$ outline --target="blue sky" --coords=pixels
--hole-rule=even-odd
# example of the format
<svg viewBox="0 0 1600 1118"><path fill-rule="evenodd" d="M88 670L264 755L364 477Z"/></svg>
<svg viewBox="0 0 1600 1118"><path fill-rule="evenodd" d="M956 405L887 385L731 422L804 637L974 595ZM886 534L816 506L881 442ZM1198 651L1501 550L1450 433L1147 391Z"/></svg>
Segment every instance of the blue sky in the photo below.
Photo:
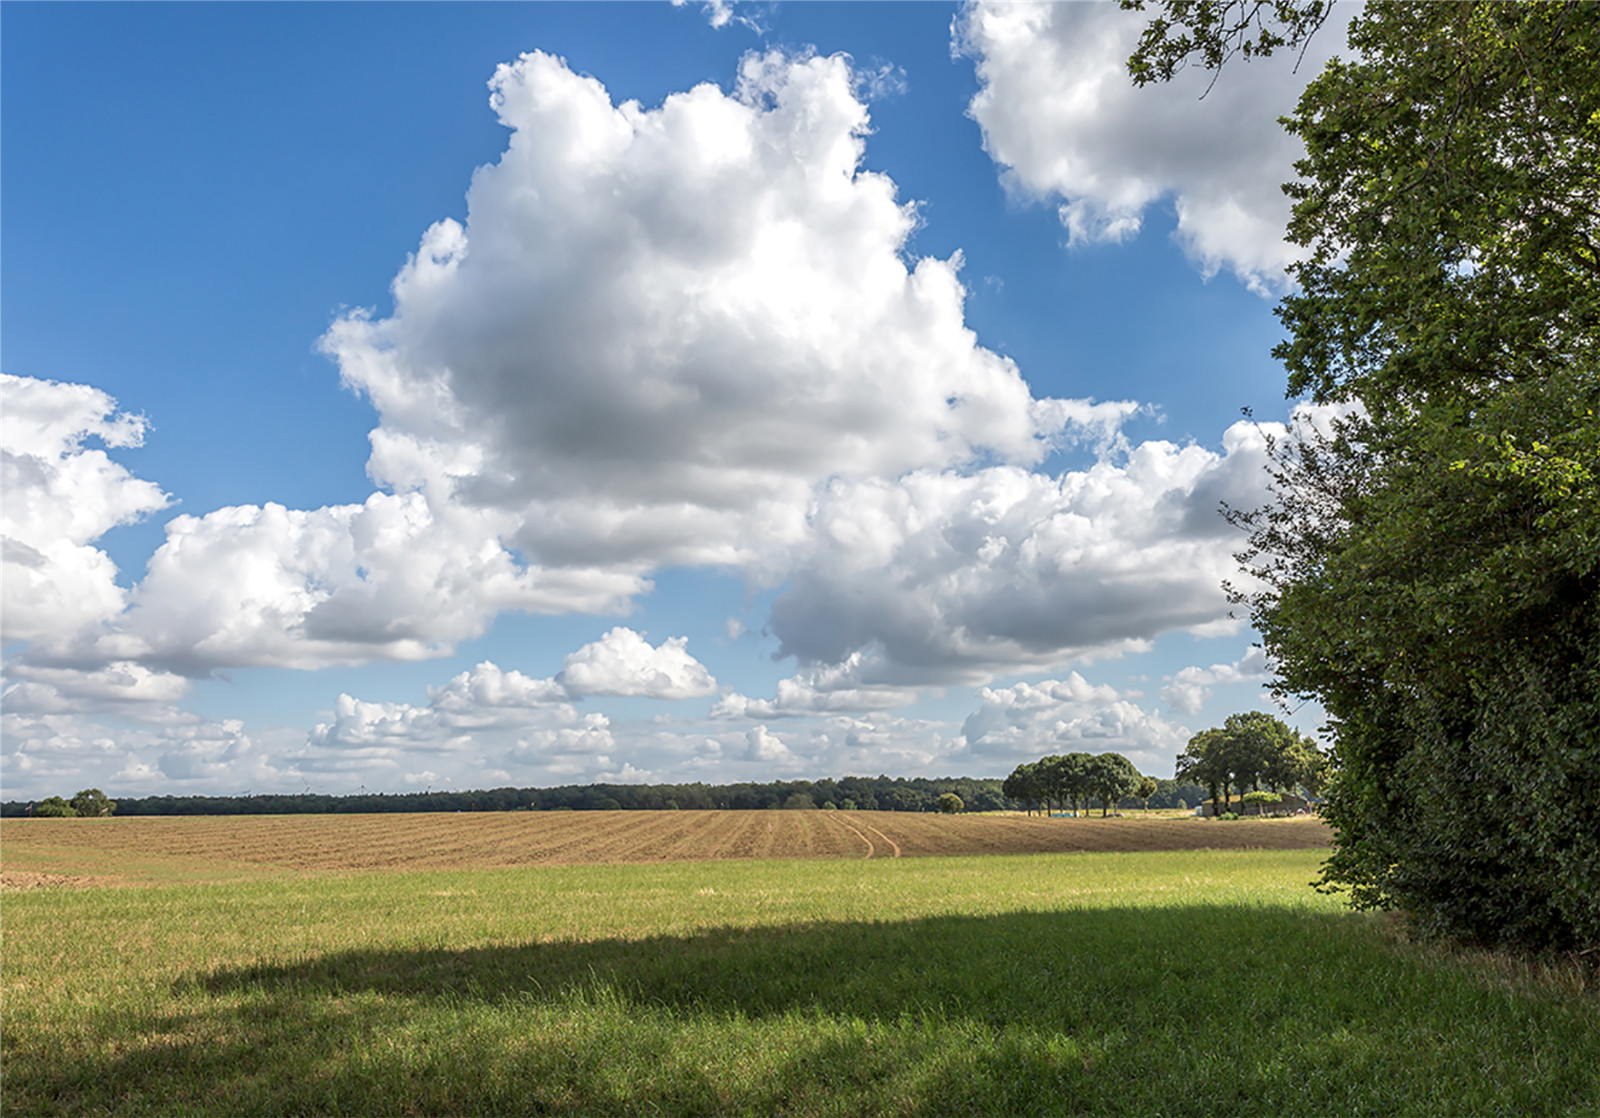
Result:
<svg viewBox="0 0 1600 1118"><path fill-rule="evenodd" d="M1138 22L1110 5L11 5L3 9L5 600L4 796L25 799L99 785L114 795L765 778L871 773L999 775L1048 751L1119 749L1160 777L1190 734L1266 700L1264 661L1218 591L1238 544L1214 509L1261 496L1261 433L1237 420L1287 421L1272 305L1294 251L1280 239L1294 146L1275 124L1325 54L1233 70L1203 101L1194 73L1163 89L1133 91L1116 67Z"/></svg>

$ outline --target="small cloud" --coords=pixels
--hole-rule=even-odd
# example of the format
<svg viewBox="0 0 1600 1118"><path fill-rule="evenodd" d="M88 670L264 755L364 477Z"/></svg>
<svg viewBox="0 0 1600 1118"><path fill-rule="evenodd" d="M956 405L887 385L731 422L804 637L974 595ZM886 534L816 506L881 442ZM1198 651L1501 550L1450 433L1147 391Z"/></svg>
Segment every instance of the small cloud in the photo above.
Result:
<svg viewBox="0 0 1600 1118"><path fill-rule="evenodd" d="M1178 711L1191 715L1199 713L1214 685L1262 681L1270 675L1271 667L1264 650L1257 645L1248 650L1242 658L1230 664L1213 664L1209 669L1190 665L1169 678L1161 692L1162 700Z"/></svg>
<svg viewBox="0 0 1600 1118"><path fill-rule="evenodd" d="M874 66L858 70L856 76L858 97L870 102L904 94L910 89L903 68L888 62L879 62Z"/></svg>
<svg viewBox="0 0 1600 1118"><path fill-rule="evenodd" d="M731 24L740 25L758 34L764 34L767 28L754 16L738 14L738 0L706 0L701 6L701 10L711 27L719 30ZM689 0L670 0L674 7L686 7ZM747 9L755 5L745 4Z"/></svg>
<svg viewBox="0 0 1600 1118"><path fill-rule="evenodd" d="M792 755L787 745L779 736L769 731L765 725L759 725L749 730L746 734L747 749L745 755L745 760L770 763L791 760Z"/></svg>

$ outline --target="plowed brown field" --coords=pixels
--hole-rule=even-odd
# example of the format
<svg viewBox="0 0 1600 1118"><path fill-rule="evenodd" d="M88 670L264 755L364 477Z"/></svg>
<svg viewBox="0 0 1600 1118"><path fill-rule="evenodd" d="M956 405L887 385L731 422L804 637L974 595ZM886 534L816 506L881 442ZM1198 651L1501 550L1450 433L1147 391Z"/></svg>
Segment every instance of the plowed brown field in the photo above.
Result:
<svg viewBox="0 0 1600 1118"><path fill-rule="evenodd" d="M1219 849L1307 849L1328 845L1329 829L1315 818L1222 822L1190 818L1052 819L1014 815L951 816L884 812L810 811L624 812L320 815L216 817L138 817L104 820L6 820L0 827L0 859L7 888L57 878L134 881L211 880L290 872L434 869L735 859L885 858L914 856Z"/></svg>

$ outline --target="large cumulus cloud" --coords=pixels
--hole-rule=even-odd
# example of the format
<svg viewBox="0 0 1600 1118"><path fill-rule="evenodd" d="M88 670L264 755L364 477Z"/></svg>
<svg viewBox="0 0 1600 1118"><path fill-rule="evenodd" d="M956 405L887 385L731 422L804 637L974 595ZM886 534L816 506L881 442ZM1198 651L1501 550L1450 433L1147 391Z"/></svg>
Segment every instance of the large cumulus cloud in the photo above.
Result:
<svg viewBox="0 0 1600 1118"><path fill-rule="evenodd" d="M1014 363L979 345L965 322L958 260L906 256L915 215L887 176L860 167L869 118L848 59L774 53L748 55L731 92L704 84L651 108L613 102L601 83L538 51L497 69L491 104L512 133L503 158L473 175L467 223L438 222L393 282L393 314L349 313L322 340L344 379L377 407L369 472L380 488L365 503L301 510L265 503L177 517L126 604L86 540L132 511L117 507L81 529L49 525L39 535L68 542L99 587L82 619L61 606L35 629L53 643L29 657L91 670L130 661L192 676L239 664L301 667L446 654L503 610L625 612L659 566L718 564L776 584L812 549L809 513L818 487L1002 463L1025 470L1067 441L1105 445L1134 405L1034 398Z"/></svg>
<svg viewBox="0 0 1600 1118"><path fill-rule="evenodd" d="M516 512L515 544L541 564L704 563L747 565L802 537L810 487L830 477L873 477L966 464L980 454L1026 465L1040 460L1067 429L1091 428L1108 413L1085 404L1034 400L1014 364L979 345L964 321L958 258L908 260L903 253L916 216L887 176L861 169L868 117L847 58L747 55L731 94L707 83L653 108L613 103L602 84L537 51L499 68L491 84L495 110L512 133L506 154L474 175L465 227L449 219L434 225L393 285L395 313L379 321L359 312L339 320L323 341L346 381L368 395L380 413L370 471L392 489L447 488L463 502Z"/></svg>

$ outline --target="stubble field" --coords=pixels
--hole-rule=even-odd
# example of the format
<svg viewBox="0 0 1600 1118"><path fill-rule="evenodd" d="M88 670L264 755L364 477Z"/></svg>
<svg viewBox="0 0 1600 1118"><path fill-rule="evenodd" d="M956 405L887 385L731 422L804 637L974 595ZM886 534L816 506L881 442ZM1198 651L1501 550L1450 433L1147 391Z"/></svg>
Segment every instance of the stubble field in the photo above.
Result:
<svg viewBox="0 0 1600 1118"><path fill-rule="evenodd" d="M38 881L40 873L84 879L91 883L234 879L273 873L443 869L757 859L830 859L1185 850L1319 849L1327 845L1329 830L1316 818L1214 821L1186 817L1053 819L1013 814L955 816L885 812L824 811L587 812L116 818L104 820L6 820L0 827L6 884L14 888Z"/></svg>
<svg viewBox="0 0 1600 1118"><path fill-rule="evenodd" d="M0 1107L6 1114L1215 1114L1594 1114L1600 1095L1600 1001L1582 971L1421 950L1399 941L1389 920L1354 913L1310 888L1326 832L1308 821L951 819L872 813L770 812L504 816L399 816L13 821L0 825L0 872L58 881L5 892ZM1139 850L949 855L939 851L1093 843Z"/></svg>

